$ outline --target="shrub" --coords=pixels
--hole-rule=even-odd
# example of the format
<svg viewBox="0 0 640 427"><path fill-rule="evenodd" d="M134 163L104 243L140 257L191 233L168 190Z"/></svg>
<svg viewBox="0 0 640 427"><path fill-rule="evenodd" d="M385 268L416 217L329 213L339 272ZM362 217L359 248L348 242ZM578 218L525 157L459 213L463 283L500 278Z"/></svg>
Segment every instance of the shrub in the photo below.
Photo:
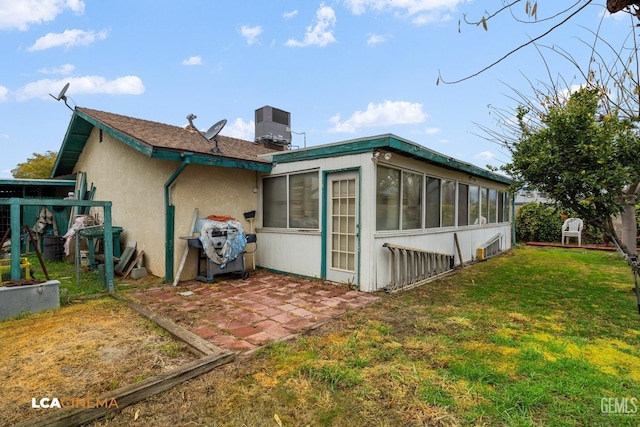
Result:
<svg viewBox="0 0 640 427"><path fill-rule="evenodd" d="M561 242L562 238L562 234L561 230L564 220L568 217L576 216L573 212L562 211L552 205L538 202L529 202L521 206L516 215L516 240L522 242ZM585 220L582 235L582 244L600 244L604 243L603 234L592 226Z"/></svg>
<svg viewBox="0 0 640 427"><path fill-rule="evenodd" d="M530 202L522 205L519 209L516 215L516 240L521 241L556 242L561 242L561 230L564 220L560 211L552 205L536 202Z"/></svg>

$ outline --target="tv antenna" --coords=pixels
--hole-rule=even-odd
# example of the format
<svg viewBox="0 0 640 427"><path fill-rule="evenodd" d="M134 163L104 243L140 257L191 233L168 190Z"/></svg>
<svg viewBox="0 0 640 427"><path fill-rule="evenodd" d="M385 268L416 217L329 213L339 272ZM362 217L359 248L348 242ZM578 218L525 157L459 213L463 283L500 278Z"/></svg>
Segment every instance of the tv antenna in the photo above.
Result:
<svg viewBox="0 0 640 427"><path fill-rule="evenodd" d="M67 102L67 96L65 95L71 83L67 82L64 86L60 92L57 97L51 94L49 95L58 101L63 100L66 106L73 112L73 108L70 107Z"/></svg>
<svg viewBox="0 0 640 427"><path fill-rule="evenodd" d="M207 132L202 136L209 142L214 139L215 143L215 147L210 150L216 154L221 154L221 151L219 147L219 142L218 135L227 122L227 119L222 119L209 128ZM197 130L197 129L193 123L193 120L198 117L193 114L188 114L187 119L192 127ZM202 135L199 131L198 133Z"/></svg>
<svg viewBox="0 0 640 427"><path fill-rule="evenodd" d="M186 117L189 122L190 126L195 130L197 130L197 129L193 123L193 120L197 118L197 116L193 114L190 114Z"/></svg>

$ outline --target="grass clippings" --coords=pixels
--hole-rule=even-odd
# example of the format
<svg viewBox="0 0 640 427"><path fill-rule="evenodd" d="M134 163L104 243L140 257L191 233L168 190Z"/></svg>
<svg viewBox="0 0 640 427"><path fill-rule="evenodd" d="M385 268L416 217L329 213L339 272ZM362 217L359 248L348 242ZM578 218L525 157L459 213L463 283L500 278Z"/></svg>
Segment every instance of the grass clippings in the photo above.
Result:
<svg viewBox="0 0 640 427"><path fill-rule="evenodd" d="M3 380L0 389L0 425L9 425L41 416L54 409L32 409L32 397L38 401L43 398L74 399L95 398L118 388L170 370L195 359L186 349L184 344L173 340L164 332L122 303L108 297L72 303L56 311L45 312L0 322L0 376Z"/></svg>
<svg viewBox="0 0 640 427"><path fill-rule="evenodd" d="M558 249L522 248L467 268L457 274L405 292L382 297L378 302L337 319L294 341L278 342L169 391L132 406L92 425L129 426L135 416L142 425L286 426L370 426L547 425L551 426L598 425L635 426L639 424L640 396L640 328L629 266L614 253Z"/></svg>

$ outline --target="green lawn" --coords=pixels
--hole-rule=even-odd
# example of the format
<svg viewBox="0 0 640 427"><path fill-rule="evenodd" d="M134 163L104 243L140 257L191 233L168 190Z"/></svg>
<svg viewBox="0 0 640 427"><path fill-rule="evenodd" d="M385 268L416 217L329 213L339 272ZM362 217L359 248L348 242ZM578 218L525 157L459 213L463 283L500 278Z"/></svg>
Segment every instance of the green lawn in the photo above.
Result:
<svg viewBox="0 0 640 427"><path fill-rule="evenodd" d="M277 343L166 392L108 416L107 425L127 426L138 414L152 425L280 426L387 426L448 425L640 426L640 322L630 268L617 253L569 249L523 247L465 269L456 274L409 291L381 297L377 303L349 314L295 340ZM49 269L52 277L62 281L66 299L103 290L94 273L84 273L79 287L68 265L54 263ZM37 271L37 259L31 261Z"/></svg>
<svg viewBox="0 0 640 427"><path fill-rule="evenodd" d="M164 398L160 406L148 402L135 406L148 411L151 404L159 420L176 424L198 420L208 425L279 425L289 426L312 425L386 426L413 425L533 425L557 426L594 425L640 425L640 392L640 316L637 312L631 268L614 252L534 248L520 248L443 279L403 293L383 296L380 302L350 314L294 341L273 344L246 360L216 371L183 388L179 387ZM189 417L181 417L179 405L187 405ZM188 405L179 398L180 393L189 395Z"/></svg>
<svg viewBox="0 0 640 427"><path fill-rule="evenodd" d="M60 283L60 301L63 306L68 304L79 298L107 292L106 286L103 280L99 275L97 270L90 270L86 267L75 268L75 263L50 261L43 258L43 261L48 274L51 280L58 280ZM27 257L33 278L44 281L46 278L37 254L34 252L28 255L21 255ZM137 286L154 285L158 285L162 284L162 279L156 277L150 276L147 278L134 281ZM132 282L116 275L114 278L116 289L120 288L123 284Z"/></svg>

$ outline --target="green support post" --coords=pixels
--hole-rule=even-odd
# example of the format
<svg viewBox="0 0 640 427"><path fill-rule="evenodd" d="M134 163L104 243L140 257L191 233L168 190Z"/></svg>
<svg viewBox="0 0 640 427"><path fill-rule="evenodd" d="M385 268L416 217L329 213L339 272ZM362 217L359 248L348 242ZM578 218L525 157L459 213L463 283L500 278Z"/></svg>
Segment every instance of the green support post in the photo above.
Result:
<svg viewBox="0 0 640 427"><path fill-rule="evenodd" d="M20 261L20 236L21 232L20 215L20 204L18 199L11 199L10 211L11 217L10 221L11 235L11 280L21 280ZM17 256L13 255L17 254Z"/></svg>

